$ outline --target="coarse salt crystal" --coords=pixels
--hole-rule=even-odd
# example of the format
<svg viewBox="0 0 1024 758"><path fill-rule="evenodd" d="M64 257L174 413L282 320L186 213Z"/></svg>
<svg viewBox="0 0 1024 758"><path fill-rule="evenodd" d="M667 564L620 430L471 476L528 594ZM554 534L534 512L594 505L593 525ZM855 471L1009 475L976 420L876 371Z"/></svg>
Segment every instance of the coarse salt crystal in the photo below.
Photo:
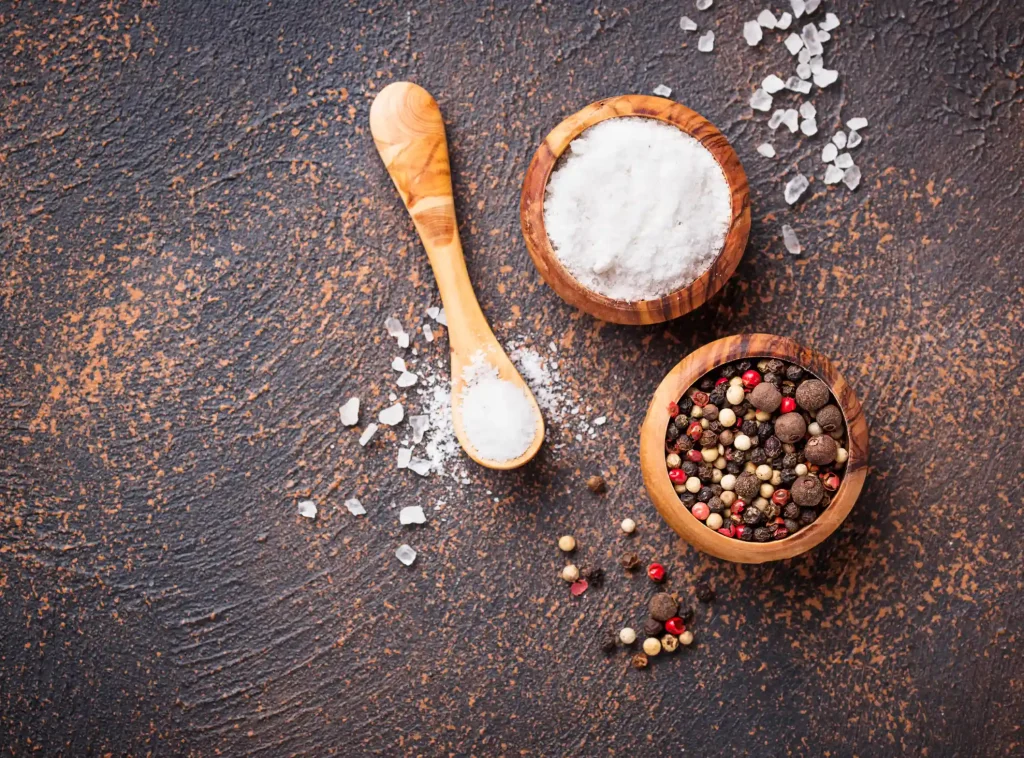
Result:
<svg viewBox="0 0 1024 758"><path fill-rule="evenodd" d="M786 111L782 109L775 110L767 123L768 127L773 130L777 129L779 125L781 125L785 116Z"/></svg>
<svg viewBox="0 0 1024 758"><path fill-rule="evenodd" d="M557 258L581 285L613 299L636 301L664 296L697 279L718 255L724 243L732 217L731 192L723 171L713 155L698 141L674 127L648 118L623 117L607 119L585 130L575 141L586 140L590 145L585 154L571 156L550 175L544 202L544 222Z"/></svg>
<svg viewBox="0 0 1024 758"><path fill-rule="evenodd" d="M715 35L714 32L710 30L698 38L698 50L705 53L713 51Z"/></svg>
<svg viewBox="0 0 1024 758"><path fill-rule="evenodd" d="M845 169L852 167L854 164L852 156L847 152L839 154L836 159L835 164L838 168Z"/></svg>
<svg viewBox="0 0 1024 758"><path fill-rule="evenodd" d="M412 458L412 450L408 448L400 448L398 452L397 461L397 468L402 469L407 468Z"/></svg>
<svg viewBox="0 0 1024 758"><path fill-rule="evenodd" d="M399 347L406 348L409 346L409 336L404 330L400 321L396 318L392 317L388 317L385 321L385 326L389 335L396 338Z"/></svg>
<svg viewBox="0 0 1024 758"><path fill-rule="evenodd" d="M858 187L861 180L861 169L855 165L846 170L843 181L846 186L852 191Z"/></svg>
<svg viewBox="0 0 1024 758"><path fill-rule="evenodd" d="M391 365L392 369L399 372L403 372L407 371L405 361L401 357L397 357L393 359Z"/></svg>
<svg viewBox="0 0 1024 758"><path fill-rule="evenodd" d="M791 55L797 55L804 44L799 35L792 33L785 39L784 43Z"/></svg>
<svg viewBox="0 0 1024 758"><path fill-rule="evenodd" d="M825 31L819 28L816 39L819 43L828 42L831 38L831 34L827 31Z"/></svg>
<svg viewBox="0 0 1024 758"><path fill-rule="evenodd" d="M765 78L762 83L762 87L768 94L774 94L784 89L785 85L784 80L773 74Z"/></svg>
<svg viewBox="0 0 1024 758"><path fill-rule="evenodd" d="M400 403L397 403L384 409L378 415L378 421L382 424L390 426L394 426L400 423L404 417L404 408Z"/></svg>
<svg viewBox="0 0 1024 758"><path fill-rule="evenodd" d="M780 16L778 21L775 27L780 30L785 30L789 28L792 22L792 15L788 12L783 12Z"/></svg>
<svg viewBox="0 0 1024 758"><path fill-rule="evenodd" d="M770 30L776 28L778 22L773 13L769 9L764 9L757 15L757 23L763 27Z"/></svg>
<svg viewBox="0 0 1024 758"><path fill-rule="evenodd" d="M607 420L606 416L601 415L595 418L592 423L595 426L601 426L605 424Z"/></svg>
<svg viewBox="0 0 1024 758"><path fill-rule="evenodd" d="M809 64L805 63L800 63L796 68L797 75L802 79L809 79L812 74Z"/></svg>
<svg viewBox="0 0 1024 758"><path fill-rule="evenodd" d="M749 103L753 109L761 111L768 111L771 107L773 99L772 96L759 87L751 97Z"/></svg>
<svg viewBox="0 0 1024 758"><path fill-rule="evenodd" d="M666 98L671 97L672 89L667 86L663 84L658 84L653 90L653 94L657 96Z"/></svg>
<svg viewBox="0 0 1024 758"><path fill-rule="evenodd" d="M784 245L789 253L793 255L799 255L802 250L798 237L790 225L783 225L782 228Z"/></svg>
<svg viewBox="0 0 1024 758"><path fill-rule="evenodd" d="M795 133L799 127L799 115L797 109L788 109L784 111L784 114L781 123L788 127L791 133Z"/></svg>
<svg viewBox="0 0 1024 758"><path fill-rule="evenodd" d="M414 373L406 371L401 374L397 381L397 385L401 388L405 388L413 386L417 383L418 379L417 375Z"/></svg>
<svg viewBox="0 0 1024 758"><path fill-rule="evenodd" d="M410 462L408 468L423 478L428 475L432 467L431 461L417 458L413 458Z"/></svg>
<svg viewBox="0 0 1024 758"><path fill-rule="evenodd" d="M308 519L312 519L316 517L318 510L314 501L310 500L307 500L298 502L298 514Z"/></svg>
<svg viewBox="0 0 1024 758"><path fill-rule="evenodd" d="M708 9L713 5L713 0L696 0L695 6L698 10L703 11Z"/></svg>
<svg viewBox="0 0 1024 758"><path fill-rule="evenodd" d="M809 186L809 180L802 174L798 174L786 184L784 192L785 199L788 204L792 205L796 203Z"/></svg>
<svg viewBox="0 0 1024 758"><path fill-rule="evenodd" d="M815 106L810 101L802 103L799 109L800 116L804 118L814 118L817 112Z"/></svg>
<svg viewBox="0 0 1024 758"><path fill-rule="evenodd" d="M350 498L343 503L350 513L352 515L356 516L365 515L366 511L360 500L355 498Z"/></svg>
<svg viewBox="0 0 1024 758"><path fill-rule="evenodd" d="M847 139L846 135L843 131L839 131L834 134L832 138L832 142L836 145L837 148L842 149L846 147Z"/></svg>
<svg viewBox="0 0 1024 758"><path fill-rule="evenodd" d="M834 161L838 153L838 149L834 143L830 142L825 145L822 151L822 162L829 163Z"/></svg>
<svg viewBox="0 0 1024 758"><path fill-rule="evenodd" d="M837 70L831 70L823 68L813 73L813 78L814 84L821 88L825 88L837 81L839 74Z"/></svg>
<svg viewBox="0 0 1024 758"><path fill-rule="evenodd" d="M822 56L814 56L808 59L809 68L812 73L821 72L824 68L823 60Z"/></svg>
<svg viewBox="0 0 1024 758"><path fill-rule="evenodd" d="M833 13L826 13L825 19L819 24L819 28L826 31L830 31L838 27L840 24L838 17Z"/></svg>
<svg viewBox="0 0 1024 758"><path fill-rule="evenodd" d="M772 158L776 157L776 152L773 146L769 143L762 143L756 147L758 153L765 157Z"/></svg>
<svg viewBox="0 0 1024 758"><path fill-rule="evenodd" d="M861 117L855 117L857 118L850 119L847 123L848 128L855 131L858 131L868 126L868 119Z"/></svg>
<svg viewBox="0 0 1024 758"><path fill-rule="evenodd" d="M854 148L858 146L862 143L863 139L859 133L859 132L851 130L847 142L847 148Z"/></svg>
<svg viewBox="0 0 1024 758"><path fill-rule="evenodd" d="M698 25L692 20L685 15L681 17L679 25L682 31L690 32L698 30Z"/></svg>
<svg viewBox="0 0 1024 758"><path fill-rule="evenodd" d="M803 134L807 136L812 136L817 133L818 130L816 120L812 118L807 118L802 121L800 125L800 129Z"/></svg>
<svg viewBox="0 0 1024 758"><path fill-rule="evenodd" d="M372 438L378 430L378 424L374 423L370 423L364 430L359 439L359 444L364 447Z"/></svg>
<svg viewBox="0 0 1024 758"><path fill-rule="evenodd" d="M786 88L792 91L798 92L804 94L811 92L811 83L794 76L786 80Z"/></svg>
<svg viewBox="0 0 1024 758"><path fill-rule="evenodd" d="M401 509L399 516L400 525L422 524L426 522L425 514L421 506L406 506Z"/></svg>
<svg viewBox="0 0 1024 758"><path fill-rule="evenodd" d="M429 415L415 415L409 417L409 423L412 430L412 440L413 444L420 444L426 431L429 427Z"/></svg>
<svg viewBox="0 0 1024 758"><path fill-rule="evenodd" d="M395 555L402 564L406 566L411 566L416 559L417 555L417 552L407 544L403 544L396 550Z"/></svg>
<svg viewBox="0 0 1024 758"><path fill-rule="evenodd" d="M426 342L431 343L434 339L433 331L429 323L424 323L422 327L423 335Z"/></svg>
<svg viewBox="0 0 1024 758"><path fill-rule="evenodd" d="M346 426L353 426L358 422L360 403L359 398L354 397L349 399L346 403L341 406L339 410L341 423Z"/></svg>
<svg viewBox="0 0 1024 758"><path fill-rule="evenodd" d="M761 25L756 21L749 21L744 23L743 28L743 32L744 38L747 44L752 47L760 43L763 37Z"/></svg>
<svg viewBox="0 0 1024 758"><path fill-rule="evenodd" d="M805 0L790 0L791 8L792 8L794 17L799 18L805 13L806 9L806 5Z"/></svg>
<svg viewBox="0 0 1024 758"><path fill-rule="evenodd" d="M844 178L844 171L838 167L831 164L827 166L824 177L824 182L829 185L838 183Z"/></svg>
<svg viewBox="0 0 1024 758"><path fill-rule="evenodd" d="M810 51L805 48L801 49L797 55L798 61L800 63L809 63L812 57Z"/></svg>
<svg viewBox="0 0 1024 758"><path fill-rule="evenodd" d="M820 4L821 0L805 0L805 13L808 14L814 13L818 8Z"/></svg>

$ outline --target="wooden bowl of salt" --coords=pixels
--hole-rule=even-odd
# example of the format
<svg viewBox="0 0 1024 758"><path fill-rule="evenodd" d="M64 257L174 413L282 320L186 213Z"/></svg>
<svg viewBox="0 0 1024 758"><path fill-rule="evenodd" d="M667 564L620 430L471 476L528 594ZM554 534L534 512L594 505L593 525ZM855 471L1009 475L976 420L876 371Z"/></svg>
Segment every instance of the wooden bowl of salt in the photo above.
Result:
<svg viewBox="0 0 1024 758"><path fill-rule="evenodd" d="M672 100L648 95L626 95L594 102L560 123L539 146L526 172L521 197L521 223L529 253L544 279L566 302L601 320L624 324L653 324L675 318L695 309L716 293L734 272L745 248L751 224L748 181L737 154L719 130L700 114ZM573 180L561 181L572 161L590 161L576 165Z"/></svg>

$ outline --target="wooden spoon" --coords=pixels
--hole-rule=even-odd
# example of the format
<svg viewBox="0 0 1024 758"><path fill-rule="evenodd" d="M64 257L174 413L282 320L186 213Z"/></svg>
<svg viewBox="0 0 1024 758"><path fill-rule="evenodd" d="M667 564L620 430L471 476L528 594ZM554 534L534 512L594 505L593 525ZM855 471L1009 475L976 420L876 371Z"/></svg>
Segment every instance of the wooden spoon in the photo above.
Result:
<svg viewBox="0 0 1024 758"><path fill-rule="evenodd" d="M426 90L410 82L396 82L387 86L376 97L370 109L370 127L378 151L412 218L429 258L447 317L451 357L452 408L455 433L466 453L480 465L494 469L512 469L521 466L533 458L543 442L544 422L534 396L494 336L478 303L469 278L458 233L444 125L438 105ZM463 371L480 351L497 370L501 378L523 389L534 410L536 421L534 439L525 452L515 459L499 461L485 458L472 445L463 426L462 401L465 384Z"/></svg>

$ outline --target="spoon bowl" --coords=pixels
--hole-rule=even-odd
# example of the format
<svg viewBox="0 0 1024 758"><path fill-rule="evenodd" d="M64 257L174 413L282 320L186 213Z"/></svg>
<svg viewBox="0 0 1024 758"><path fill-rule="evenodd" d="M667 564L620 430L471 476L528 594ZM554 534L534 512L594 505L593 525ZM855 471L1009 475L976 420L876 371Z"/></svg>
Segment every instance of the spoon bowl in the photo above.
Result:
<svg viewBox="0 0 1024 758"><path fill-rule="evenodd" d="M370 126L376 147L413 221L430 261L447 316L451 359L452 408L454 429L460 444L472 460L487 468L505 470L520 467L533 458L543 442L545 430L542 414L534 396L496 339L478 303L470 281L458 233L445 131L440 109L432 96L423 88L408 82L395 82L384 88L375 98L370 111ZM480 352L497 371L500 378L523 390L533 409L535 418L534 436L530 446L513 460L493 460L483 456L468 437L463 421L462 400L465 389L464 370Z"/></svg>

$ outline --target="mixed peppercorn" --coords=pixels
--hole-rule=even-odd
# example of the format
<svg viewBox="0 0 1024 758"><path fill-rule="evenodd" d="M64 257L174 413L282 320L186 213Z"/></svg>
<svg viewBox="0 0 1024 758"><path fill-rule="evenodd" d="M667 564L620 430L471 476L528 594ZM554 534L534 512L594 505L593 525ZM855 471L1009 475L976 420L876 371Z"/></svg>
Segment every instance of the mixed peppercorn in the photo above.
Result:
<svg viewBox="0 0 1024 758"><path fill-rule="evenodd" d="M684 506L702 523L727 537L758 543L784 539L815 521L839 487L847 458L845 419L828 386L800 366L773 358L736 361L720 366L704 376L669 410L671 418L666 433L666 465L670 479Z"/></svg>

